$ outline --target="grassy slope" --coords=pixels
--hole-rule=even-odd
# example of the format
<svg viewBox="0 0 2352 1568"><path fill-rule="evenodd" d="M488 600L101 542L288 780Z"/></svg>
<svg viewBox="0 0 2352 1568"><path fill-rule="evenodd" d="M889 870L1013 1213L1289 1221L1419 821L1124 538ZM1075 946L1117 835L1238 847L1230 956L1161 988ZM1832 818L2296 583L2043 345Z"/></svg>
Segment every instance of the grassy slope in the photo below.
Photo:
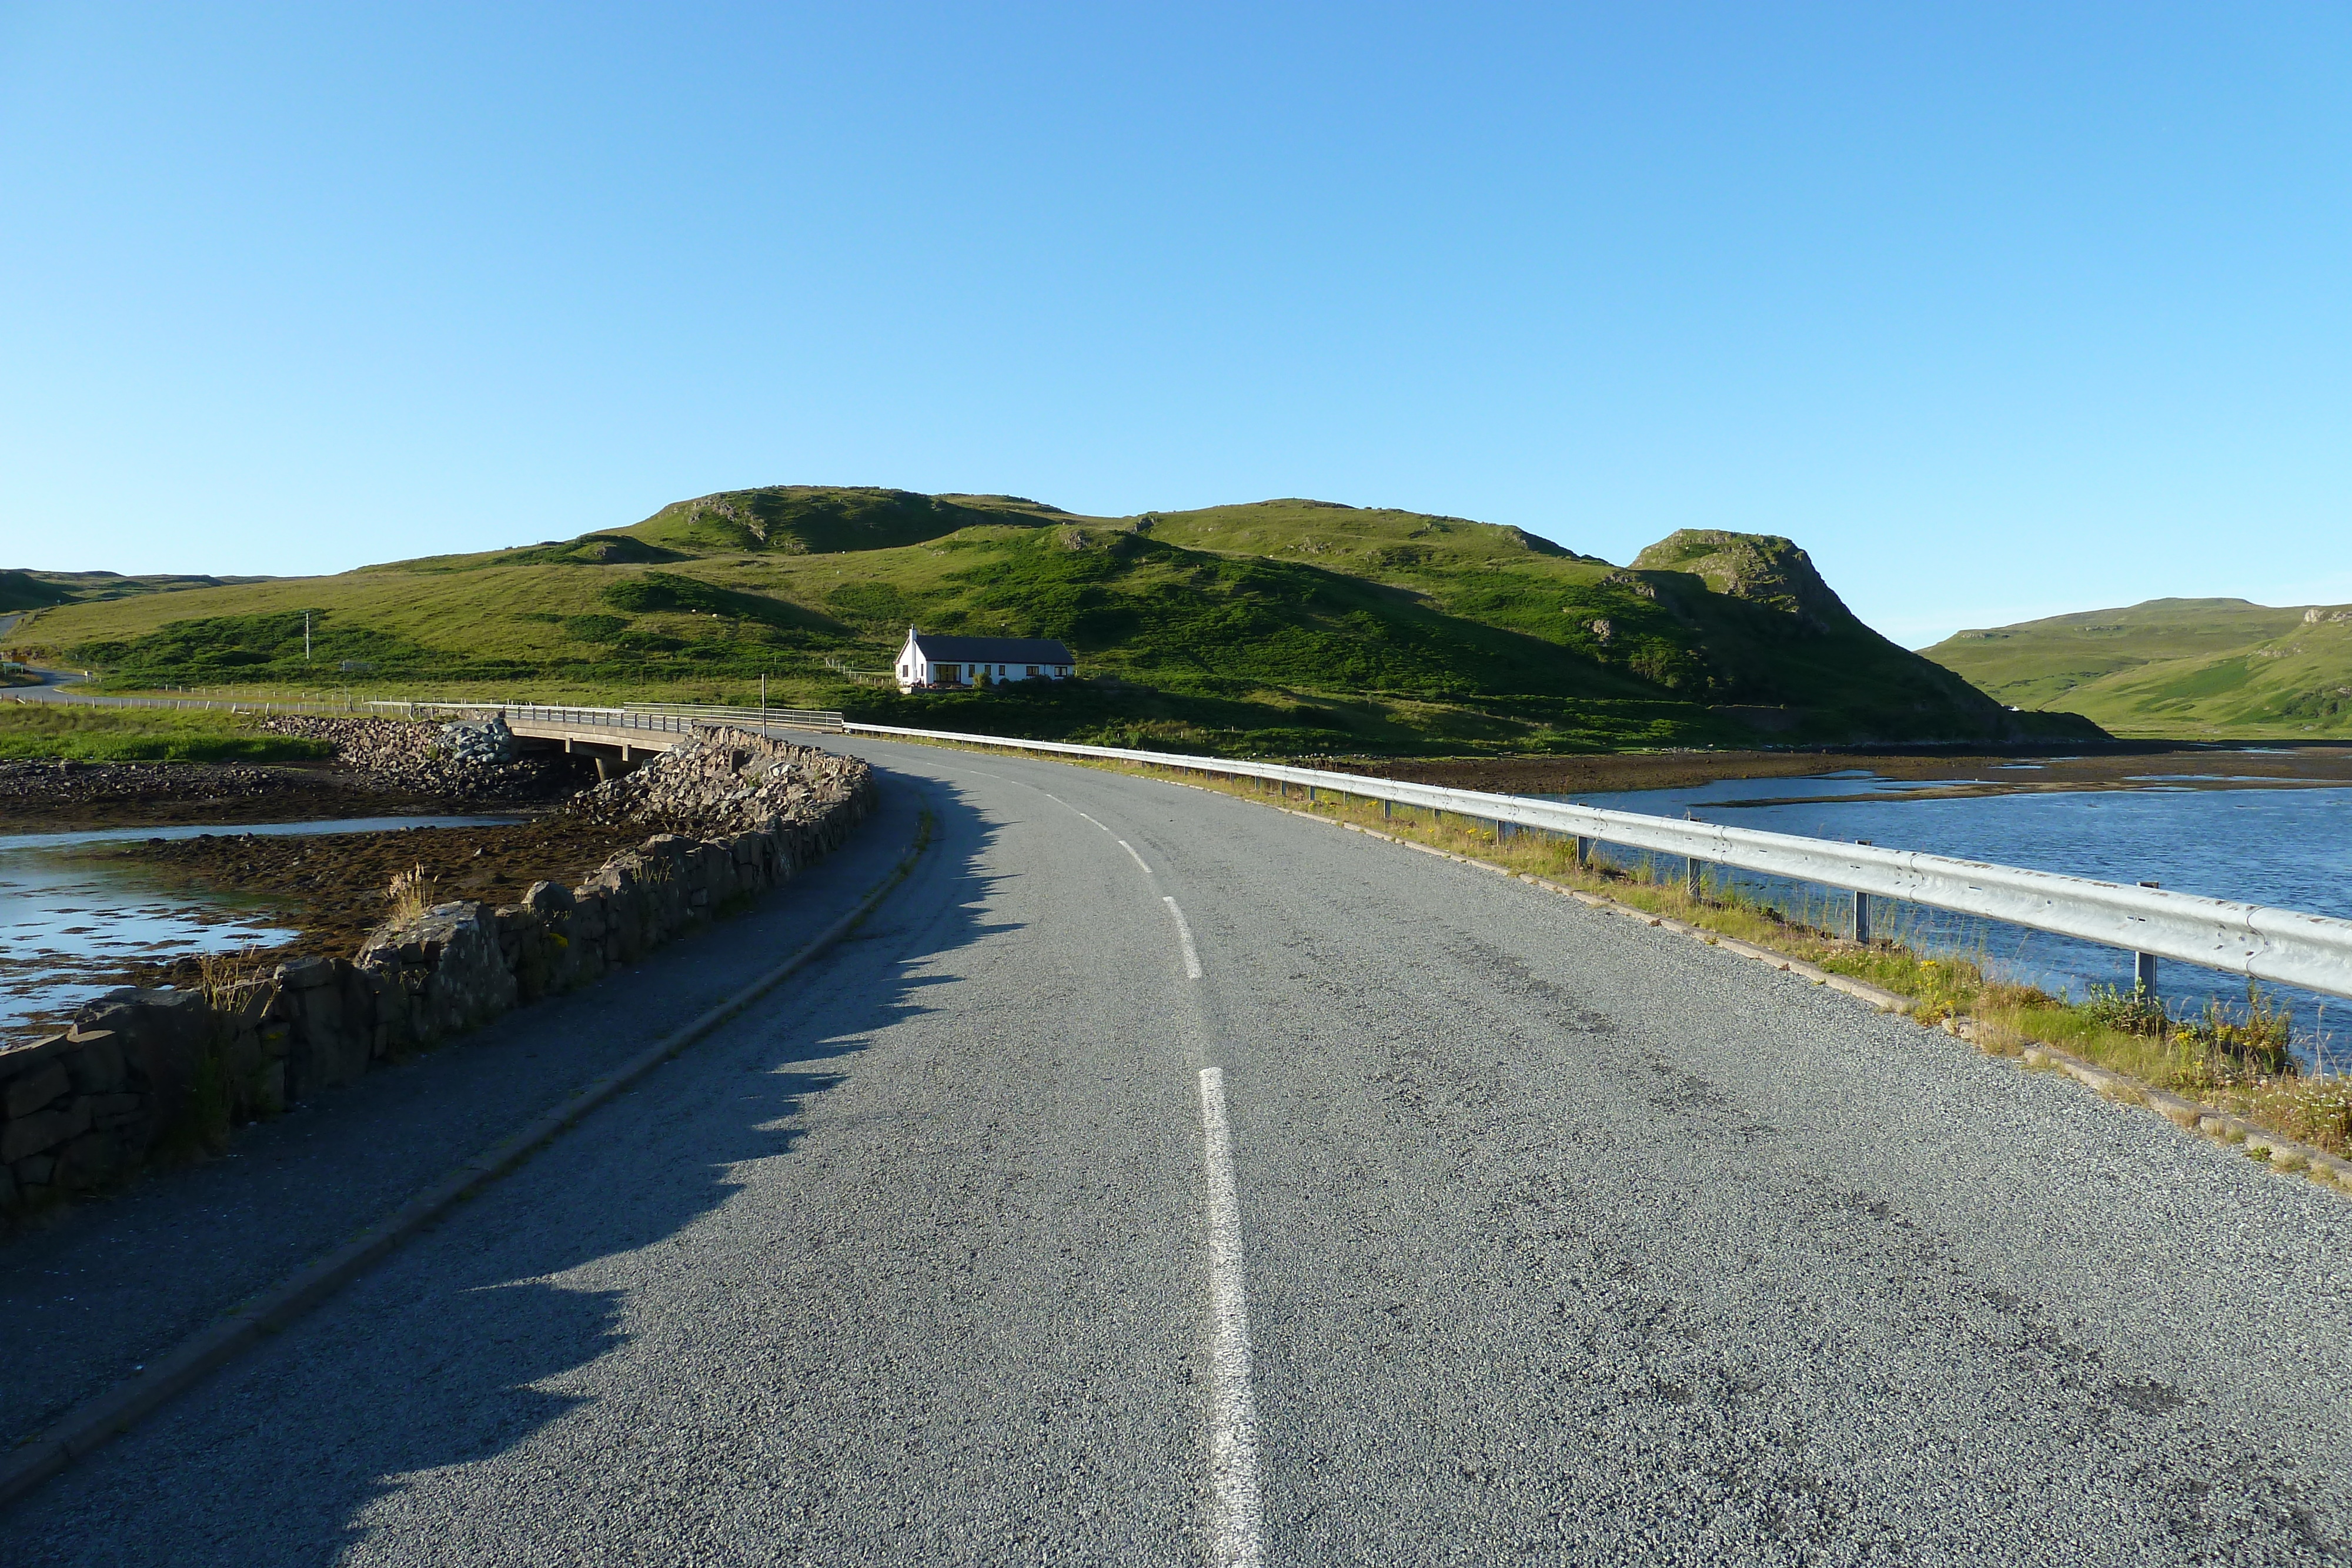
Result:
<svg viewBox="0 0 2352 1568"><path fill-rule="evenodd" d="M2004 701L2030 707L2061 704L2120 734L2197 737L2282 738L2352 734L2352 615L2337 621L2325 609L2315 623L2299 609L2273 609L2237 600L2173 600L1960 633L1926 653Z"/></svg>
<svg viewBox="0 0 2352 1568"><path fill-rule="evenodd" d="M1676 536L1627 572L1505 527L1293 500L1124 519L1081 518L1017 498L781 486L682 501L634 527L502 551L389 564L324 579L278 580L45 611L30 637L130 684L370 684L585 696L744 697L766 672L773 698L1013 732L1147 738L1266 751L1545 749L1752 741L1739 709L1780 726L1781 738L1985 737L2005 722L1998 705L1855 622L1788 541L1727 535ZM824 661L886 668L908 623L950 632L1052 635L1071 642L1094 680L1051 690L910 698L843 682ZM300 612L315 613L315 664L301 664Z"/></svg>
<svg viewBox="0 0 2352 1568"><path fill-rule="evenodd" d="M330 755L328 743L257 732L241 717L219 712L70 706L59 704L10 704L0 706L0 759L67 758L85 762L180 761L215 762L279 762L310 760Z"/></svg>

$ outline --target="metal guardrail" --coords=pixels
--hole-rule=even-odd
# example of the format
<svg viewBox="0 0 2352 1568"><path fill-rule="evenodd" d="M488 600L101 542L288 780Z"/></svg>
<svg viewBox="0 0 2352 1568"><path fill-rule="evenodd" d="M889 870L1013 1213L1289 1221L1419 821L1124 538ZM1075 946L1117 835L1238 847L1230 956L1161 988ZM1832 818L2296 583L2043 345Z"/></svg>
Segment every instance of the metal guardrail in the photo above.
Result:
<svg viewBox="0 0 2352 1568"><path fill-rule="evenodd" d="M503 713L543 721L677 734L712 722L914 738L1129 762L1331 790L1353 796L1682 858L1693 868L1710 863L1853 891L1860 915L1873 897L1895 898L2326 994L2352 997L2352 920L2200 895L1904 851L1273 764L848 722L835 711L651 704L609 708L500 703L367 703L369 708L414 716ZM131 706L230 706L285 712L320 711L324 704L226 704L157 698L115 698Z"/></svg>
<svg viewBox="0 0 2352 1568"><path fill-rule="evenodd" d="M1898 899L2331 995L2352 996L2352 920L2177 892L1911 852L1300 768L1128 749L851 723L846 731L1116 760L1228 777L1250 778L1354 796L1683 858L1695 868L1709 863Z"/></svg>

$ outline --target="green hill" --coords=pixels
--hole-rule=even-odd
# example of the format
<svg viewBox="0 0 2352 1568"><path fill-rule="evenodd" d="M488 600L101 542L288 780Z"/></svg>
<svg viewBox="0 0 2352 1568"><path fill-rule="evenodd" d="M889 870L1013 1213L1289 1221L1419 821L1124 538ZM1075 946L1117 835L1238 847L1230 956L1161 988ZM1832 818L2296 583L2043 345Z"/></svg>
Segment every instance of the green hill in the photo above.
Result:
<svg viewBox="0 0 2352 1568"><path fill-rule="evenodd" d="M1925 653L2006 703L2031 709L2063 705L2120 735L2187 738L2294 738L2352 735L2352 608L2270 608L2234 599L2164 599L2127 608L2080 613L1990 629L1964 631Z"/></svg>
<svg viewBox="0 0 2352 1568"><path fill-rule="evenodd" d="M0 612L25 611L68 601L71 596L67 591L22 570L0 570Z"/></svg>
<svg viewBox="0 0 2352 1568"><path fill-rule="evenodd" d="M283 580L44 612L26 637L106 673L112 685L345 684L479 695L742 699L767 675L772 697L903 721L1280 752L1532 749L1804 741L1999 740L2032 733L2089 734L2088 727L2015 716L1947 671L1884 640L1852 616L1790 540L1714 531L1678 533L1622 569L1506 526L1296 499L1120 518L1081 517L1020 497L781 486L680 501L636 525L498 551L390 563L322 579ZM1088 679L1061 686L906 696L844 672L887 669L909 624L938 632L1055 636L1071 643ZM302 662L303 612L312 612L313 659Z"/></svg>

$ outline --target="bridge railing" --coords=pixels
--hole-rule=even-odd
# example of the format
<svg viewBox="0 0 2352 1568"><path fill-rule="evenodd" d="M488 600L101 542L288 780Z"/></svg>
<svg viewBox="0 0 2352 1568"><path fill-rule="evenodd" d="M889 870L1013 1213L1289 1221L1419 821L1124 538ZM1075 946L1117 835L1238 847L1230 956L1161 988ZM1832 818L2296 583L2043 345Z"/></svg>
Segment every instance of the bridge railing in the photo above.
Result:
<svg viewBox="0 0 2352 1568"><path fill-rule="evenodd" d="M611 707L509 703L485 706L481 712L500 714L509 721L562 725L656 733L687 734L700 727L721 724L843 732L843 716L835 711L785 708L733 707L716 705L631 705Z"/></svg>
<svg viewBox="0 0 2352 1568"><path fill-rule="evenodd" d="M1578 840L1580 851L1603 843L1683 858L1696 879L1699 866L1713 864L1853 891L1863 912L1871 897L1894 898L2331 995L2352 996L2352 920L2218 898L1926 853L1269 763L853 723L847 732L1136 763L1219 777L1252 779L1492 821L1500 833L1521 828Z"/></svg>
<svg viewBox="0 0 2352 1568"><path fill-rule="evenodd" d="M840 712L829 710L808 710L774 706L734 706L713 705L628 704L625 712L675 716L707 723L736 723L755 727L765 725L845 733L845 717Z"/></svg>

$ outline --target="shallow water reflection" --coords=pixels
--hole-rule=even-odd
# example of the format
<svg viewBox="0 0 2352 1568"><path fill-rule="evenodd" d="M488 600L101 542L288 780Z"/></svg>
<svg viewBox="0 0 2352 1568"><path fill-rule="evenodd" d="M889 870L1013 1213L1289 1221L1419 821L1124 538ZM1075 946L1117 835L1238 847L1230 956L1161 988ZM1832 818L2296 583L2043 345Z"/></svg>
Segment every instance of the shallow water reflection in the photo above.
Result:
<svg viewBox="0 0 2352 1568"><path fill-rule="evenodd" d="M516 820L509 817L404 817L223 827L121 828L71 832L0 835L0 1042L13 1041L60 1022L84 1002L121 984L127 967L142 961L279 946L299 935L284 919L284 906L262 888L213 893L159 877L134 862L87 852L100 846L167 839L384 832L407 828L497 825Z"/></svg>

